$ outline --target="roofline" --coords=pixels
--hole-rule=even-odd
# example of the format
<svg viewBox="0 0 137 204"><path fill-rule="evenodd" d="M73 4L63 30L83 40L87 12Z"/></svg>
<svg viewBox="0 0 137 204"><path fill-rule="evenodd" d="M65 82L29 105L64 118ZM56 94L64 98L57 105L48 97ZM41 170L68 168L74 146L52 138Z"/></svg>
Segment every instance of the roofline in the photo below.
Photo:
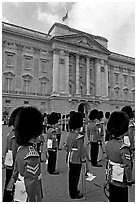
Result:
<svg viewBox="0 0 137 204"><path fill-rule="evenodd" d="M49 34L46 34L46 33L35 30L24 27L14 24L9 23L2 21L2 24L5 24L16 28L20 28L25 30L37 33L47 36L49 36Z"/></svg>
<svg viewBox="0 0 137 204"><path fill-rule="evenodd" d="M56 22L56 24L55 22L49 30L48 32L50 35L51 30L56 26L62 27L63 29L63 27L68 29L69 31L73 31L74 32L75 31L77 33L83 33L87 35L91 36L97 39L98 38L105 40L107 42L109 41L105 38L100 36L93 35L89 33L75 29L63 24L59 23Z"/></svg>

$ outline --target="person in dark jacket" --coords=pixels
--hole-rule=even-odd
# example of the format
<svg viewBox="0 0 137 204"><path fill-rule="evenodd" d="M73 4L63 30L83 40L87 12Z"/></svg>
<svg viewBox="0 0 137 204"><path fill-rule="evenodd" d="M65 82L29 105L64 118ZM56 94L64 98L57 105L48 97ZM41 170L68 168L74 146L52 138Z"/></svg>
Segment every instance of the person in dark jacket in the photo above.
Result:
<svg viewBox="0 0 137 204"><path fill-rule="evenodd" d="M12 178L9 183L7 187L8 189L12 189L14 184L15 186L14 201L27 202L25 201L32 202L41 202L43 197L42 191L41 176L41 171L40 158L37 149L37 137L42 134L43 128L43 118L41 113L37 108L29 106L22 109L19 113L16 118L15 125L15 136L17 141L20 146L19 150L18 150L15 162Z"/></svg>
<svg viewBox="0 0 137 204"><path fill-rule="evenodd" d="M14 125L16 117L19 112L23 107L19 107L15 109L14 109L10 116L8 126L11 127L11 130L7 136L5 150L4 148L3 161L2 159L3 164L3 168L7 169L6 170L6 174L5 178L6 177L4 189L3 198L3 202L12 202L13 200L13 191L9 191L6 189L12 175L13 170L14 166L15 158L16 158L17 150L19 146L19 145L16 141L14 131ZM4 164L4 163L6 156L6 155L10 150L13 160L13 162L11 166Z"/></svg>
<svg viewBox="0 0 137 204"><path fill-rule="evenodd" d="M129 122L129 118L127 114L125 112L119 111L114 111L110 116L109 121L108 119L107 129L110 135L112 135L112 139L107 143L106 152L108 158L107 165L107 182L109 186L109 201L112 202L128 202L128 186L131 186L134 182L132 179L132 171L131 158L130 154L129 147L128 145L124 143L124 133L126 133L128 129Z"/></svg>
<svg viewBox="0 0 137 204"><path fill-rule="evenodd" d="M70 131L67 138L65 147L67 152L68 157L67 158L69 166L69 194L72 200L73 199L78 199L83 198L83 194L78 190L78 186L80 175L82 164L82 163L85 159L84 140L84 136L81 136L79 133L80 129L83 125L83 117L80 112L75 112L75 113L71 115L69 122L69 127Z"/></svg>

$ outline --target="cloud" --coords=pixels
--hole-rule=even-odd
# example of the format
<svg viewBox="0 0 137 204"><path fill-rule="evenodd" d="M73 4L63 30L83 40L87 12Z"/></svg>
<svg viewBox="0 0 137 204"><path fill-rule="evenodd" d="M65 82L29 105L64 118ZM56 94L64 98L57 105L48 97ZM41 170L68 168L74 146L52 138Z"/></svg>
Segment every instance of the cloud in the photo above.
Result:
<svg viewBox="0 0 137 204"><path fill-rule="evenodd" d="M132 3L128 2L120 2L122 3L114 2L111 3L107 2L101 2L93 3L95 2L89 3L91 2L80 2L73 4L72 9L69 13L69 22L71 26L75 28L95 35L99 35L108 39L111 51L115 50L121 49L122 50L120 51L127 54L128 53L134 55L134 45L134 41L130 39L132 38L134 39L135 32L134 28L135 26L134 21L135 23L134 17L135 19L135 6L133 2ZM132 43L132 46L130 44L130 49L133 45L133 49L129 51L129 43ZM123 46L120 48L120 44L121 45Z"/></svg>
<svg viewBox="0 0 137 204"><path fill-rule="evenodd" d="M37 20L42 21L44 21L51 25L58 21L59 21L59 16L57 14L53 14L48 11L41 11L41 10L39 7L35 13L35 18L36 16Z"/></svg>

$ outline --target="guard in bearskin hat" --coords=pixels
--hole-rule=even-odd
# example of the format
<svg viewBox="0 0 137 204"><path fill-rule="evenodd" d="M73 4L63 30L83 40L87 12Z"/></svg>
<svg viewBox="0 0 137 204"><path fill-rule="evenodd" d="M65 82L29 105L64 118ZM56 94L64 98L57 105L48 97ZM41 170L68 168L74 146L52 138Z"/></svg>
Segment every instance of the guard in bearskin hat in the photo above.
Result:
<svg viewBox="0 0 137 204"><path fill-rule="evenodd" d="M110 116L109 121L108 119L107 129L109 133L112 137L112 140L108 141L106 149L106 153L108 158L106 171L107 173L106 177L107 179L106 185L108 185L109 193L109 201L112 202L128 202L128 186L131 186L134 182L132 179L132 169L130 152L129 145L125 143L124 142L124 134L127 132L129 123L129 119L128 115L124 112L120 111L114 111Z"/></svg>
<svg viewBox="0 0 137 204"><path fill-rule="evenodd" d="M78 190L78 186L80 175L82 164L82 163L85 159L84 140L84 135L79 134L80 129L83 125L83 117L80 112L76 112L70 116L69 125L70 132L69 132L66 143L65 147L67 152L67 159L69 167L69 194L72 199L78 199L83 198L83 194Z"/></svg>
<svg viewBox="0 0 137 204"><path fill-rule="evenodd" d="M58 129L58 120L59 118L57 113L55 112L53 112L49 115L48 120L48 124L50 125L48 130L47 133L47 140L48 156L48 162L47 171L51 174L53 174L56 175L60 173L57 171L56 170L56 163L57 157L58 141L57 137Z"/></svg>
<svg viewBox="0 0 137 204"><path fill-rule="evenodd" d="M9 183L7 187L7 189L12 189L13 185L15 185L14 200L16 202L39 202L41 201L43 196L42 194L41 173L40 157L37 151L37 137L42 134L43 128L43 120L41 112L40 112L37 108L29 106L31 107L26 107L21 110L18 114L16 118L15 125L15 135L17 143L21 146L18 149L18 150L15 162L12 178Z"/></svg>

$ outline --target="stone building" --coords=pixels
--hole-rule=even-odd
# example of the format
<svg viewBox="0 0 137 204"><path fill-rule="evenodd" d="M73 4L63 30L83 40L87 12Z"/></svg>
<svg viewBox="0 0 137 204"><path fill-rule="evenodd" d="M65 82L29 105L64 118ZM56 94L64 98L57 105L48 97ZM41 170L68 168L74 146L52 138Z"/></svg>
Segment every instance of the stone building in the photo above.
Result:
<svg viewBox="0 0 137 204"><path fill-rule="evenodd" d="M78 107L83 106L88 111L94 108L105 111L111 111L118 109L126 105L130 105L134 110L135 100L135 60L134 58L109 51L107 46L108 40L103 37L94 35L80 31L60 23L56 23L52 26L47 34L15 25L3 22L2 25L2 110L4 114L7 112L8 116L14 108L24 105L33 105L39 108L43 112L49 113L53 111L59 112L62 114L66 114L73 110L78 110Z"/></svg>

